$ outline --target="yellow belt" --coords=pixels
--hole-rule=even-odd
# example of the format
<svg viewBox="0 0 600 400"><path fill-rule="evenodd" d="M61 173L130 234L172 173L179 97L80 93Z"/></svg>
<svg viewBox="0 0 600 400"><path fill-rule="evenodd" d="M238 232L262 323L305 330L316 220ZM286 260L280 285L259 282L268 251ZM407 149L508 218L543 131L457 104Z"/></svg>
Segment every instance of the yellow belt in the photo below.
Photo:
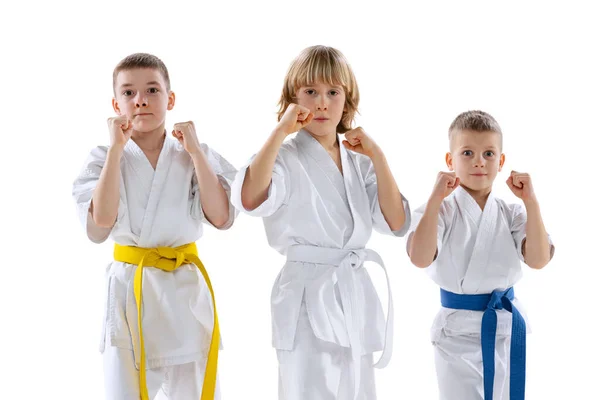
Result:
<svg viewBox="0 0 600 400"><path fill-rule="evenodd" d="M134 280L134 291L137 307L140 350L140 394L142 400L149 400L146 382L146 367L144 343L142 329L142 293L143 267L154 267L167 272L172 272L184 264L193 263L198 267L204 278L211 294L213 305L214 326L208 356L202 391L201 400L213 400L215 390L217 373L218 353L220 334L214 294L209 277L202 263L198 257L197 249L194 242L174 248L167 247L149 248L142 248L115 244L114 253L114 260L122 262L137 265Z"/></svg>

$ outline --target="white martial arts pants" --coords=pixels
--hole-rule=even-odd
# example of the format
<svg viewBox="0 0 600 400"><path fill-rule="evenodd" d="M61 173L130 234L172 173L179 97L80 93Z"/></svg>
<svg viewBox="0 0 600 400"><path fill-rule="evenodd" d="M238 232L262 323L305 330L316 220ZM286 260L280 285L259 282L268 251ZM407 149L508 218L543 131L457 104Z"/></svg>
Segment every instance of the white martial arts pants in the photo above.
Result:
<svg viewBox="0 0 600 400"><path fill-rule="evenodd" d="M350 349L318 339L314 334L309 321L304 302L303 303L300 312L293 351L277 350L279 365L279 400L354 400L353 367L353 362ZM361 361L361 376L358 400L375 400L376 396L373 363L373 354L363 355Z"/></svg>
<svg viewBox="0 0 600 400"><path fill-rule="evenodd" d="M483 366L481 346L481 338L479 334L447 335L442 331L439 339L434 343L435 361L440 396L439 400L484 400L483 377ZM510 354L510 336L497 336L495 351L494 400L509 400Z"/></svg>
<svg viewBox="0 0 600 400"><path fill-rule="evenodd" d="M189 400L200 400L206 362L203 361L146 370L148 394L150 399ZM140 400L139 383L139 371L135 368L133 351L107 345L103 352L106 400ZM218 379L215 394L215 400L220 400L220 389Z"/></svg>

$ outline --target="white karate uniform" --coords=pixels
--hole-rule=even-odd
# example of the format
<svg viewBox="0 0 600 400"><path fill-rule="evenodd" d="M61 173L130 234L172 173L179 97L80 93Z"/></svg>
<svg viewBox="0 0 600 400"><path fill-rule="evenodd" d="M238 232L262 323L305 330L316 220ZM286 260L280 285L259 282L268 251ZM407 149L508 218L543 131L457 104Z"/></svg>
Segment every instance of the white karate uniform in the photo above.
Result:
<svg viewBox="0 0 600 400"><path fill-rule="evenodd" d="M340 144L343 175L326 151L308 132L301 130L297 135L283 144L276 159L267 200L253 211L244 210L241 201L241 190L248 164L240 170L232 186L232 202L238 209L263 219L269 244L288 258L273 287L271 298L273 345L277 350L280 367L279 399L292 400L349 399L356 391L353 383L360 381L360 388L357 399L376 399L372 368L372 352L383 350L385 341L391 350L391 330L386 331L386 322L378 296L367 272L361 265L366 259L375 260L379 257L364 250L373 228L385 234L403 236L410 225L410 212L407 201L403 199L407 222L398 232L391 231L380 209L377 191L377 183L373 165L368 157L348 151ZM353 371L361 371L359 379L355 381ZM348 324L352 324L353 329L348 332Z"/></svg>
<svg viewBox="0 0 600 400"><path fill-rule="evenodd" d="M444 199L438 216L437 257L425 270L435 283L447 291L459 294L488 294L496 290L505 290L516 284L522 275L522 245L525 238L527 217L525 208L519 204L508 204L491 193L483 210L466 190L459 186L453 193ZM458 310L442 307L436 317L431 330L431 339L435 349L435 360L441 400L483 400L483 367L480 336L483 311ZM506 310L497 310L498 321L495 355L494 399L509 399L509 356L512 314ZM407 240L407 246L425 210L425 204L413 212L412 223ZM530 330L525 309L516 296L512 302L525 319L528 334Z"/></svg>
<svg viewBox="0 0 600 400"><path fill-rule="evenodd" d="M202 223L209 223L203 214L197 180L192 159L177 141L166 137L155 171L144 154L132 139L127 142L120 164L121 175L119 204L117 221L112 228L102 228L95 224L89 211L93 193L99 179L108 151L107 147L98 147L92 150L73 186L73 192L80 220L90 240L96 243L104 242L109 236L119 245L149 248L162 246L175 247L196 241L202 236L203 228ZM201 384L213 327L212 301L205 281L195 264L187 264L170 273L154 268L145 268L143 286L143 327L147 369L162 372L165 368L187 364L196 372L186 372L191 379ZM107 295L101 347L106 364L107 378L106 390L108 399L130 399L126 393L138 392L137 372L140 361L137 311L133 290L133 277L137 266L113 260L107 268ZM202 148L221 184L228 193L236 171L224 158L203 144ZM229 220L221 229L228 229L232 224L237 212L230 204ZM155 372L148 372L148 388L158 385ZM199 253L201 259L202 250L200 246Z"/></svg>

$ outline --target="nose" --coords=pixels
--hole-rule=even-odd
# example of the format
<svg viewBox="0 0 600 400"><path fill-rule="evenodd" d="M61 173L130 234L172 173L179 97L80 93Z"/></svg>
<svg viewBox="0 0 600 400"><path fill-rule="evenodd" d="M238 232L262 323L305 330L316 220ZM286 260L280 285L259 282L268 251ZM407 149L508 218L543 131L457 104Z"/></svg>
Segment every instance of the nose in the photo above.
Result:
<svg viewBox="0 0 600 400"><path fill-rule="evenodd" d="M139 108L146 107L148 106L148 102L146 97L144 95L140 94L138 94L135 99L135 107L139 109Z"/></svg>
<svg viewBox="0 0 600 400"><path fill-rule="evenodd" d="M474 157L473 162L474 167L483 167L484 165L484 157L481 155L479 155Z"/></svg>
<svg viewBox="0 0 600 400"><path fill-rule="evenodd" d="M328 107L327 100L327 96L320 95L317 99L317 111L327 111Z"/></svg>

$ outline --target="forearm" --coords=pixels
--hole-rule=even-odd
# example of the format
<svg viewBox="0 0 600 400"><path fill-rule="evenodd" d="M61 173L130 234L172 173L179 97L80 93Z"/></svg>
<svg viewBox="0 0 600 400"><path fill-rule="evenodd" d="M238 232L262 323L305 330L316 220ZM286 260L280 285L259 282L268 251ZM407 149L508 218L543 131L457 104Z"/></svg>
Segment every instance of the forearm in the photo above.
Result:
<svg viewBox="0 0 600 400"><path fill-rule="evenodd" d="M391 230L396 231L400 230L404 224L406 219L402 197L384 154L379 150L375 156L371 158L373 163L377 182L377 187L379 203L382 213Z"/></svg>
<svg viewBox="0 0 600 400"><path fill-rule="evenodd" d="M104 165L97 185L93 193L91 207L92 217L97 226L109 228L112 227L117 219L120 193L120 162L123 152L122 148L111 146L108 151L106 160Z"/></svg>
<svg viewBox="0 0 600 400"><path fill-rule="evenodd" d="M191 155L195 170L196 177L198 182L198 189L200 193L200 202L204 215L208 221L216 227L221 227L225 225L229 218L229 200L226 192L215 173L212 169L203 151L202 150Z"/></svg>
<svg viewBox="0 0 600 400"><path fill-rule="evenodd" d="M243 207L248 210L254 210L264 202L268 196L268 190L271 183L273 169L281 145L287 135L276 130L275 129L247 169L242 188L241 198Z"/></svg>
<svg viewBox="0 0 600 400"><path fill-rule="evenodd" d="M417 267L422 268L428 267L433 261L436 256L437 250L437 242L438 218L441 202L431 198L427 203L425 211L414 232L410 240L409 247L409 254L411 262Z"/></svg>
<svg viewBox="0 0 600 400"><path fill-rule="evenodd" d="M532 268L536 269L540 269L547 265L551 258L550 245L547 233L544 226L539 205L536 199L525 202L527 214L526 233L526 239L524 244L523 253L525 263Z"/></svg>

